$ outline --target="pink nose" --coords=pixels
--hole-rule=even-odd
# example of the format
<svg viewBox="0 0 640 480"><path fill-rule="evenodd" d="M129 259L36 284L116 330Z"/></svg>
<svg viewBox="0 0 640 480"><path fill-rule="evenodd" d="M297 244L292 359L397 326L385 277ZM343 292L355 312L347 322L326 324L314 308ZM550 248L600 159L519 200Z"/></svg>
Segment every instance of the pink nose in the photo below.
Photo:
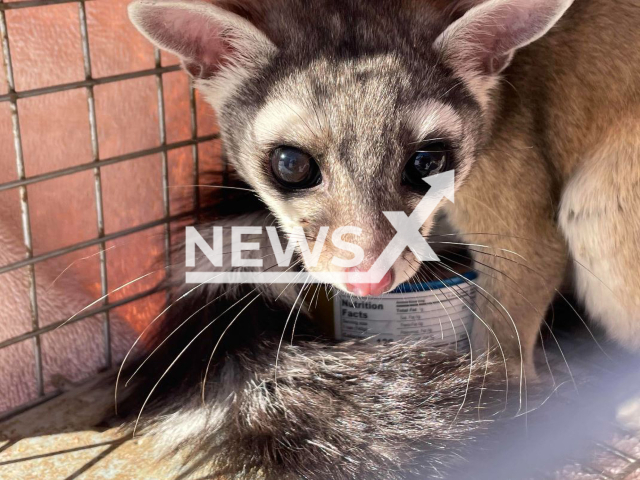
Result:
<svg viewBox="0 0 640 480"><path fill-rule="evenodd" d="M388 271L379 283L347 283L346 287L348 291L358 296L364 297L365 296L379 296L389 290L394 280L394 276L392 271ZM347 269L347 273L356 273L360 272L365 273L357 267Z"/></svg>

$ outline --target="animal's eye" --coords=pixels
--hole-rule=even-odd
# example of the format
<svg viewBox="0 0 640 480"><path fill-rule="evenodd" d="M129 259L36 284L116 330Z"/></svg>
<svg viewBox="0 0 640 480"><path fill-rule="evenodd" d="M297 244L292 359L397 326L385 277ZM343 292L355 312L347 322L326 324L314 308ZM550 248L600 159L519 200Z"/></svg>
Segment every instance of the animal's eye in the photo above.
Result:
<svg viewBox="0 0 640 480"><path fill-rule="evenodd" d="M427 177L447 171L452 168L451 155L450 153L451 147L445 143L439 142L424 145L414 154L406 165L403 175L403 182L408 185L421 190L429 190L429 185L423 179Z"/></svg>
<svg viewBox="0 0 640 480"><path fill-rule="evenodd" d="M320 184L322 180L320 170L316 161L308 154L298 149L291 147L278 147L271 154L271 167L273 174L280 184L288 188L297 189L307 189L312 188Z"/></svg>

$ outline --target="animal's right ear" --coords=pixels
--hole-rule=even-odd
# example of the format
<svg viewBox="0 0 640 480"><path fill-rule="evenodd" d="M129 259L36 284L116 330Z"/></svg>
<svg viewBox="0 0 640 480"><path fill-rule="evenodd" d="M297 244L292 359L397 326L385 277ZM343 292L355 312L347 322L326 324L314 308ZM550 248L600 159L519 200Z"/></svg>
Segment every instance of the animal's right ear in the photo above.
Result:
<svg viewBox="0 0 640 480"><path fill-rule="evenodd" d="M138 0L129 5L129 15L132 22L150 41L160 48L176 55L181 59L186 70L195 78L204 79L214 77L226 67L248 70L262 63L276 50L275 45L257 28L246 18L238 14L234 3L227 0L220 0L210 3L198 1Z"/></svg>

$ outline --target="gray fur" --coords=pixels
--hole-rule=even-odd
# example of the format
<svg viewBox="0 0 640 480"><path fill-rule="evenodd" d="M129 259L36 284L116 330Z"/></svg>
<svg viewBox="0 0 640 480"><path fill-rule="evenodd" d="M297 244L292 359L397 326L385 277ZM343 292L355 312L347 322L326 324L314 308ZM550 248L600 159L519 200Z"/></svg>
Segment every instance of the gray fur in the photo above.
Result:
<svg viewBox="0 0 640 480"><path fill-rule="evenodd" d="M171 307L160 320L151 339L147 339L148 353L137 362L126 366L120 382L120 413L129 416L132 427L141 412L139 430L154 439L153 447L159 456L180 455L188 475L236 475L240 478L375 479L399 479L414 475L434 477L459 463L459 457L494 420L493 414L505 408L504 372L499 363L499 356L470 358L430 347L427 340L414 340L384 345L361 343L335 343L322 337L316 322L302 309L293 333L293 322L285 323L295 303L299 286L248 285L231 287L182 285L184 272L180 269L169 283L172 289ZM265 211L223 218L200 227L204 239L213 225L269 225L271 217ZM268 242L262 241L263 248L251 257L269 256ZM123 384L140 365L131 385L123 389ZM249 303L258 292L262 295L257 302ZM204 404L202 400L203 379L206 383ZM247 305L233 325L233 318ZM150 401L141 409L151 391ZM318 295L327 295L323 286ZM222 340L213 356L218 339Z"/></svg>
<svg viewBox="0 0 640 480"><path fill-rule="evenodd" d="M431 138L445 137L455 148L457 180L461 185L478 148L482 146L483 112L474 95L444 61L442 53L433 48L433 43L451 22L449 14L424 2L380 0L322 0L310 2L299 0L275 0L267 2L233 2L232 11L247 20L272 43L269 47L262 47L263 58L260 62L238 55L233 68L218 76L195 79L196 85L217 110L226 154L240 176L258 192L286 232L301 224L312 238L321 226L329 226L330 233L340 226L354 226L364 230L358 243L364 248L367 261L377 257L396 233L382 214L383 210L412 212L423 195L401 184L404 165L421 143ZM322 187L306 192L288 192L276 186L268 167L270 150L282 144L298 146L315 157L320 164L324 181ZM434 115L434 126L424 136L419 132L420 110L431 104L451 111L449 117ZM414 258L400 258L395 267L396 285L408 280L418 265ZM308 270L331 271L332 247L328 245L319 265ZM136 22L151 39L168 48L161 37L145 29L144 21ZM278 131L275 125L288 115L298 123ZM229 8L226 2L214 2L219 11ZM275 108L274 122L266 112ZM430 230L430 222L422 229L425 234ZM239 27L229 24L231 30Z"/></svg>
<svg viewBox="0 0 640 480"><path fill-rule="evenodd" d="M151 432L163 435L161 443L181 432L179 423L188 422L191 415L199 419L201 427L180 440L179 449L189 449L187 467L195 467L216 475L243 472L248 479L259 472L266 478L347 479L356 478L379 479L406 478L409 474L435 476L454 464L455 458L488 424L478 420L479 406L486 408L487 401L477 404L485 365L479 362L468 384L470 363L449 353L431 350L427 343L417 341L384 346L348 343L330 347L315 343L302 343L295 346L286 345L280 353L276 386L274 366L276 344L256 345L251 352L228 359L220 369L205 408L201 404L199 390L191 398L185 396L180 414L174 419L170 414L151 428ZM466 388L471 388L471 394L465 397ZM425 455L427 463L419 462Z"/></svg>
<svg viewBox="0 0 640 480"><path fill-rule="evenodd" d="M202 405L199 385L180 393L178 403L166 402L152 406L145 416L145 432L154 438L158 455L182 455L185 470L200 475L238 475L242 478L295 479L398 479L413 476L435 478L458 464L460 456L490 424L497 405L495 390L484 390L484 398L479 401L483 388L493 380L485 377L487 362L478 361L470 375L470 361L450 353L431 349L426 342L415 341L381 346L348 343L337 345L305 342L284 345L280 352L277 373L274 366L278 342L255 342L249 350L228 357L217 366L217 372L210 378L206 404Z"/></svg>
<svg viewBox="0 0 640 480"><path fill-rule="evenodd" d="M607 292L590 276L581 287L605 307L598 314L630 345L638 344L640 292L636 276L622 276L638 253L637 218L637 80L637 57L639 9L631 2L580 0L547 37L515 54L515 50L546 34L569 6L572 0L500 0L448 2L411 0L222 0L196 4L207 20L184 33L185 39L212 25L223 59L201 54L207 42L179 50L189 71L218 114L226 153L238 172L258 193L286 233L300 224L311 237L321 227L358 226L364 230L359 244L373 258L394 234L382 211L412 211L421 196L401 183L402 167L422 141L445 136L455 150L456 204L444 206L449 220L469 243L489 249L474 252L481 273L478 283L488 295L479 298L476 310L485 317L474 326L472 345L479 351L498 343L505 353L510 376L522 384L536 379L533 354L544 315L562 281L569 252L608 276L612 285L625 285L624 302ZM143 420L173 450L186 446L193 468L254 477L259 473L272 478L400 478L414 471L416 450L426 452L424 475L433 474L482 423L472 416L476 397L482 390L484 369L469 377L468 363L431 351L419 342L381 346L320 344L308 341L283 347L276 386L275 355L292 304L271 297L247 306L238 324L231 324L240 309L232 304L253 287L229 290L222 301L204 309L174 335L175 327L212 296L209 288L194 292L162 322L157 341L172 336L146 368L129 402L141 402L158 380L158 372L169 372L156 389ZM325 181L316 189L293 193L282 190L273 180L268 167L269 152L280 144L301 147L317 159ZM156 25L171 29L173 19L188 16L193 3L138 0L133 10L137 25L159 46L178 52L162 33L150 29L144 13L170 4L179 7ZM627 203L609 222L575 225L581 210L593 211L617 197ZM401 257L394 267L397 284L412 278L416 259ZM212 360L204 405L198 404L198 390L215 344L222 334L227 334ZM572 211L561 230L554 220L563 205ZM613 25L627 25L624 42L611 34ZM197 341L171 369L173 358L196 337ZM229 307L229 313L198 337L198 332ZM298 324L314 339L311 319L303 318ZM317 269L327 270L331 251ZM467 384L472 402L463 404ZM422 230L427 236L432 225L428 219ZM595 177L608 179L601 188Z"/></svg>

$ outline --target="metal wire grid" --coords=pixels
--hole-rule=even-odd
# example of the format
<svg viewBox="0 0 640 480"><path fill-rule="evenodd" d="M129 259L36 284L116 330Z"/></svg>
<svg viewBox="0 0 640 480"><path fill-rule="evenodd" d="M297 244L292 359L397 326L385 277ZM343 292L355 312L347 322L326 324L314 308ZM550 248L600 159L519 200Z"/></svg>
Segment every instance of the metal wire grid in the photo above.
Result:
<svg viewBox="0 0 640 480"><path fill-rule="evenodd" d="M86 10L86 3L92 0L34 0L6 3L0 0L0 32L8 90L7 94L0 95L0 102L8 102L10 106L18 179L0 185L0 192L12 189L19 190L25 253L24 259L0 267L0 275L26 266L29 279L29 297L31 320L31 331L1 342L0 349L29 340L33 342L35 361L35 377L38 399L0 415L0 420L10 417L59 394L60 392L45 393L43 373L41 335L63 326L74 324L90 317L101 315L103 320L103 356L105 369L112 366L110 310L135 301L157 292L157 288L131 296L115 302L108 301L106 242L159 226L164 226L165 267L169 270L171 241L170 224L181 216L171 216L168 189L169 184L168 151L191 146L193 163L194 206L199 209L199 144L218 139L218 134L198 136L198 129L195 90L190 86L190 109L191 135L189 140L167 144L163 75L180 70L179 66L162 66L160 50L155 49L155 68L141 71L99 78L93 78ZM15 87L9 35L5 12L9 10L76 2L78 6L85 80L17 92ZM91 141L92 162L38 175L26 177L21 132L18 100L42 95L76 89L86 89ZM94 176L97 236L93 239L34 256L27 189L29 185L81 172L92 169ZM104 159L100 157L94 90L94 86L154 75L156 80L160 146ZM98 245L99 251L101 295L106 297L100 306L84 312L70 321L63 319L44 327L40 327L37 298L35 268L37 263L87 248ZM107 235L105 233L102 189L101 168L147 156L160 153L162 167L163 207L163 218Z"/></svg>
<svg viewBox="0 0 640 480"><path fill-rule="evenodd" d="M640 478L640 458L622 449L619 440L624 439L632 439L640 444L640 431L634 431L616 422L608 430L608 438L602 438L592 442L586 455L589 460L570 458L566 459L567 467L571 467L571 478L583 478L587 480L628 480ZM577 334L558 331L554 336L561 342L563 353L571 364L575 374L584 376L583 380L589 382L589 375L592 367L588 355L583 355L585 342L579 339ZM573 391L569 390L563 393L557 392L562 401L569 405L574 405L580 396L576 397ZM565 480L557 473L542 476L547 480ZM565 362L555 358L555 366L561 365Z"/></svg>
<svg viewBox="0 0 640 480"><path fill-rule="evenodd" d="M599 442L595 444L592 455L604 458L611 462L621 462L624 466L620 469L620 473L614 474L604 469L585 464L582 462L575 463L581 472L598 480L628 480L631 475L637 472L640 468L640 459L637 458L609 444ZM621 431L624 435L633 437L637 436L637 433Z"/></svg>
<svg viewBox="0 0 640 480"><path fill-rule="evenodd" d="M18 180L0 184L0 191L19 189L25 252L25 259L0 267L0 274L27 267L29 277L29 293L31 320L31 331L1 342L0 349L29 340L33 342L38 399L0 415L0 420L13 416L61 393L56 391L45 395L42 362L41 336L64 325L70 325L101 314L103 321L103 355L105 368L112 366L110 310L138 300L159 291L154 289L131 296L115 302L108 301L106 242L159 226L164 226L165 268L170 268L170 249L171 245L170 224L180 216L171 216L168 191L169 182L168 161L168 151L191 146L193 162L193 185L199 185L199 155L198 144L218 139L218 135L198 136L195 90L190 86L190 111L191 135L189 140L172 143L167 143L163 75L179 70L179 66L162 66L160 50L155 49L155 68L151 69L99 78L94 78L92 74L89 34L87 26L86 5L90 0L31 0L8 3L0 0L0 35L4 57L4 66L8 87L8 93L0 95L0 102L9 102L11 113ZM12 65L10 43L5 10L37 7L77 2L78 6L85 80L23 91L16 91ZM18 100L43 95L75 89L86 89L91 140L92 162L38 175L26 177L21 135ZM38 255L33 253L27 186L33 184L81 172L92 169L94 175L95 205L97 216L97 236L93 239ZM95 86L154 75L156 79L160 142L160 146L104 159L100 158L94 91ZM82 313L66 324L66 318L41 328L39 321L35 273L35 264L87 248L98 245L100 266L101 294L105 299L100 306ZM161 154L163 197L163 218L107 235L105 234L102 189L101 168L154 154ZM593 478L608 480L623 480L640 468L640 460L608 444L600 443L596 447L599 453L623 461L626 465L620 474L614 476L601 469L582 464L580 470ZM194 186L193 195L196 208L200 205L199 189ZM621 432L628 435L636 435L629 432Z"/></svg>
<svg viewBox="0 0 640 480"><path fill-rule="evenodd" d="M618 473L613 473L607 468L602 468L576 460L574 463L575 471L572 472L572 478L576 478L576 473L580 473L585 480L629 480L632 478L640 478L631 476L640 472L640 459L609 444L598 442L592 447L591 456L601 458L603 464L618 464ZM637 438L640 432L631 432L623 429L619 429L619 434L633 438ZM553 475L545 475L544 478L548 480L558 480L558 474Z"/></svg>

